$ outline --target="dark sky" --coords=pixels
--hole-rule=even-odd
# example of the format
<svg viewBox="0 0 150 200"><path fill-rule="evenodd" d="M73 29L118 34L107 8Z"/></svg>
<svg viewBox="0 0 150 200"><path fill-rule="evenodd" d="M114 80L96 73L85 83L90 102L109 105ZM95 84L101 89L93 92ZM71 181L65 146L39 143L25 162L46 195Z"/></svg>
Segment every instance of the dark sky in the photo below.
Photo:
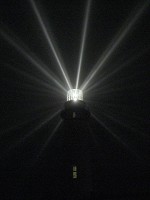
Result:
<svg viewBox="0 0 150 200"><path fill-rule="evenodd" d="M150 22L149 1L123 0L106 1L102 0L92 0L91 4L80 78L79 87L83 83L99 59L107 55L113 46L118 42L117 46L91 81L84 92L84 99L95 118L91 117L90 122L79 122L77 132L84 135L87 130L89 136L85 136L85 141L93 141L88 146L90 150L91 166L93 177L92 189L99 200L104 195L104 199L123 198L139 195L150 195L149 170L150 161L149 157L150 145L149 97L150 35ZM43 199L51 194L49 187L57 194L57 185L65 191L63 184L63 177L59 177L61 167L65 177L68 173L65 160L69 159L71 155L68 144L72 141L68 134L73 125L62 122L59 128L54 135L54 139L47 143L49 136L53 134L60 120L59 112L55 117L55 112L61 110L66 99L66 93L55 82L50 79L32 62L31 58L54 77L68 91L68 87L39 24L29 0L23 1L0 0L0 90L1 94L0 107L1 111L0 146L0 166L4 198L13 199L18 199L26 193L37 198L39 190ZM37 0L36 4L48 31L55 42L62 58L72 84L75 85L84 20L86 1L82 0L63 1L53 0ZM145 8L126 34L127 29L144 4ZM124 33L126 33L122 40L117 42ZM64 185L68 183L66 178ZM42 147L47 144L46 149Z"/></svg>

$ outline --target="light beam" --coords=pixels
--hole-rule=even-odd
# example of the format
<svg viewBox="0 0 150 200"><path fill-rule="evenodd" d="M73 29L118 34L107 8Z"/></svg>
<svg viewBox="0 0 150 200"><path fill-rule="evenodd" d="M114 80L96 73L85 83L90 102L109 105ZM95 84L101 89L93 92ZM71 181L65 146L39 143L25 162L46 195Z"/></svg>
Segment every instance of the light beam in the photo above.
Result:
<svg viewBox="0 0 150 200"><path fill-rule="evenodd" d="M114 84L122 82L123 84L123 81L133 81L137 74L133 74L133 75L126 77L113 81L110 83L106 85L105 85L102 87L97 88L96 90L96 87L94 91L93 88L93 87L88 88L85 92L87 93L88 92L91 90L93 90L89 93L91 94L93 93L102 95L107 94L115 93L119 92L123 92L124 90L136 88L141 87L148 83L150 81L148 80L144 80L146 81L136 83L136 82L135 80L135 84L129 84L131 85L127 84L129 85L124 84L124 88L123 86L120 87L116 86L118 87L114 87Z"/></svg>
<svg viewBox="0 0 150 200"><path fill-rule="evenodd" d="M61 58L60 57L60 53L58 53L58 48L56 48L56 43L54 46L54 41L52 41L52 37L50 35L50 31L49 33L45 25L41 15L39 12L35 3L33 0L30 0L32 7L35 13L39 23L45 36L52 51L59 67L67 84L70 90L71 89L72 89L69 79L67 75L67 73L64 66Z"/></svg>
<svg viewBox="0 0 150 200"><path fill-rule="evenodd" d="M32 136L32 134L39 130L39 129L49 122L53 119L55 118L53 117L56 117L60 112L60 110L57 111L53 114L48 117L47 119L42 122L31 131L29 131L31 132L26 135L25 136L22 140L23 141L31 136Z"/></svg>
<svg viewBox="0 0 150 200"><path fill-rule="evenodd" d="M135 24L139 18L143 13L144 11L147 7L150 2L148 0L144 5L140 6L140 8L133 14L129 17L127 21L123 27L119 32L112 42L111 43L106 50L99 59L95 65L93 69L88 76L84 82L81 87L81 90L84 90L87 86L91 80L92 80L99 70L99 69L103 67L106 62L107 62L110 57L114 52L123 40L127 34Z"/></svg>
<svg viewBox="0 0 150 200"><path fill-rule="evenodd" d="M134 151L133 153L133 149L132 151L127 144L120 139L120 137L119 137L108 127L107 127L105 123L104 123L100 120L93 114L92 113L93 118L102 126L113 136L116 140L120 143L129 151L133 154L134 154L134 157L135 155L138 159L142 159L138 156L140 155L137 155Z"/></svg>
<svg viewBox="0 0 150 200"><path fill-rule="evenodd" d="M120 71L127 66L132 63L149 50L149 49L150 48L146 49L139 53L139 54L132 57L128 59L118 66L116 66L116 67L112 72L108 74L98 81L93 85L92 86L87 88L85 92L88 92L92 90L93 92L93 89L101 84L111 77L116 74Z"/></svg>
<svg viewBox="0 0 150 200"><path fill-rule="evenodd" d="M128 128L129 129L134 132L139 133L141 136L141 134L145 137L150 138L150 136L139 130L133 126L135 124L133 123L136 118L136 122L138 120L138 121L142 119L139 119L140 118L134 116L134 118L131 114L129 115L126 116L131 118L130 119L129 121L128 119L128 122L124 122L127 121L127 119L125 120L125 117L124 120L122 118L122 122L120 119L120 116L119 119L117 119L119 113L119 116L121 114L119 112L118 115L116 112L116 117L114 113L109 111L109 112L105 110L105 112L103 112L103 116L104 115L108 118L124 127ZM125 114L123 113L121 113L122 116L124 115L126 118ZM132 120L132 124L130 121L131 120ZM130 124L128 123L130 122Z"/></svg>
<svg viewBox="0 0 150 200"><path fill-rule="evenodd" d="M19 42L10 37L8 34L1 30L0 29L0 33L3 37L8 42L20 53L41 72L49 79L51 80L58 86L66 92L66 90L62 85L57 79L55 75L49 70L47 66L38 59L34 54L30 52L29 54L27 48L23 43L22 47L19 43L20 41Z"/></svg>
<svg viewBox="0 0 150 200"><path fill-rule="evenodd" d="M88 23L90 12L91 0L87 0L87 5L85 13L85 17L83 27L82 39L81 44L79 57L79 61L77 74L76 85L76 89L78 89L79 80L80 76L82 63L83 59L83 55L84 51L85 43L87 32Z"/></svg>
<svg viewBox="0 0 150 200"><path fill-rule="evenodd" d="M35 133L42 127L47 123L49 122L57 116L60 112L60 110L57 110L56 112L51 115L48 116L50 117L48 117L44 120L37 126L33 129L27 134L22 138L14 144L10 146L7 150L9 151L13 148L14 148L20 144L24 143L24 141L32 136L33 136L34 132Z"/></svg>
<svg viewBox="0 0 150 200"><path fill-rule="evenodd" d="M60 119L56 126L53 130L52 132L42 147L39 153L36 158L36 161L33 163L35 164L41 156L44 151L48 145L50 141L55 134L58 129L60 126L62 122L62 120Z"/></svg>
<svg viewBox="0 0 150 200"><path fill-rule="evenodd" d="M24 76L31 81L33 81L39 84L45 88L48 89L46 93L49 94L50 94L51 89L52 90L55 91L56 94L56 91L60 94L64 96L65 96L64 92L53 86L51 86L51 84L44 81L34 76L33 76L30 74L22 70L18 69L16 69L16 68L12 66L7 64L7 66L18 74L21 74L19 75ZM42 90L38 87L34 87L34 91L35 89L37 90L41 90L43 93L43 88ZM25 84L23 85L30 86L33 90L33 85L31 85L31 83L29 84Z"/></svg>

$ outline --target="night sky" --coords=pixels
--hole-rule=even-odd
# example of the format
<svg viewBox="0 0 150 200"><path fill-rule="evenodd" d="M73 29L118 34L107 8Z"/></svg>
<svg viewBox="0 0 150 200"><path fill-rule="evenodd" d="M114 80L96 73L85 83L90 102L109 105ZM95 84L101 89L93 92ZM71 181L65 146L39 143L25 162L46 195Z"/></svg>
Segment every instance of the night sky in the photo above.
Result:
<svg viewBox="0 0 150 200"><path fill-rule="evenodd" d="M90 77L91 73L98 68L103 59L107 58L83 91L84 95L84 100L90 109L91 117L85 124L79 120L75 129L82 138L81 146L87 140L91 162L90 167L93 173L92 190L92 199L135 199L136 195L140 198L150 196L150 111L149 106L150 98L149 91L150 83L149 79L150 71L150 1L124 0L105 1L101 0L91 0L89 16L79 82L79 88L83 86ZM67 177L67 159L72 156L69 149L72 141L68 133L74 125L61 121L60 112L63 108L69 88L40 25L30 0L22 1L0 0L0 90L1 94L0 103L1 116L0 131L0 187L2 191L1 199L38 199L67 199L66 194L70 192L64 187L69 184L69 179L59 176L61 168L63 174ZM45 26L69 77L71 84L75 88L84 23L87 0L74 0L70 1L64 0L37 0L36 4Z"/></svg>

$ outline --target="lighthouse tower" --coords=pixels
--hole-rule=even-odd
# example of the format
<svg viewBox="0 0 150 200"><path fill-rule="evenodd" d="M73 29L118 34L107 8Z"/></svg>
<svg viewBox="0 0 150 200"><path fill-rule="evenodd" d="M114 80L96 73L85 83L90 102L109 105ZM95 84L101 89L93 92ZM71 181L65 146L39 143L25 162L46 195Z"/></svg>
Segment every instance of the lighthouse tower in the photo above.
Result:
<svg viewBox="0 0 150 200"><path fill-rule="evenodd" d="M67 96L67 100L64 105L64 108L61 113L61 116L63 120L64 126L64 130L67 143L65 145L67 161L68 175L70 178L71 182L70 189L69 193L71 194L71 198L76 199L90 199L90 197L92 189L92 180L91 157L91 151L90 136L89 132L88 125L90 118L90 112L86 104L83 100L83 94L81 90L75 89L73 89L68 91Z"/></svg>

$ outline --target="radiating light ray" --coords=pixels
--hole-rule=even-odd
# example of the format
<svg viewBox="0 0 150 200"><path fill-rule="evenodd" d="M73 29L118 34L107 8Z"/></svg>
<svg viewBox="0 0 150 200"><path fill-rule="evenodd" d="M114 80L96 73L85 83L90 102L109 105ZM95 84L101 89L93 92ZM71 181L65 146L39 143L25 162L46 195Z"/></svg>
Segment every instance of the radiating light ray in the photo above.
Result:
<svg viewBox="0 0 150 200"><path fill-rule="evenodd" d="M96 87L98 86L114 75L116 74L124 68L136 60L145 53L149 50L149 48L145 50L144 50L137 55L136 55L133 57L129 59L123 63L118 67L116 65L116 67L112 72L105 76L101 79L95 83L95 84L90 87L89 86L86 90L86 92L88 92L92 90Z"/></svg>
<svg viewBox="0 0 150 200"><path fill-rule="evenodd" d="M56 126L53 130L48 138L42 147L39 153L36 158L35 163L34 161L34 165L42 155L42 154L45 150L53 137L60 126L62 122L62 120L60 119Z"/></svg>
<svg viewBox="0 0 150 200"><path fill-rule="evenodd" d="M4 135L5 135L10 132L21 128L22 127L32 122L41 118L41 116L37 116L37 113L34 117L33 119L33 117L29 119L25 120L27 121L17 122L19 123L10 127L5 127L7 128L3 127L1 131L0 129L1 135L0 133L0 138ZM35 110L33 111L40 111L41 108L43 108L43 106L40 106L42 107ZM48 110L47 112L49 112ZM40 113L41 115L41 112ZM45 115L45 112L44 113Z"/></svg>
<svg viewBox="0 0 150 200"><path fill-rule="evenodd" d="M31 136L32 136L32 134L39 130L39 129L49 122L53 119L59 114L61 110L56 111L54 114L51 115L45 120L36 127L26 135L25 136L22 140L24 140Z"/></svg>
<svg viewBox="0 0 150 200"><path fill-rule="evenodd" d="M49 70L50 69L46 70L47 66L38 59L34 54L30 52L30 55L27 51L26 48L22 47L19 43L12 38L6 33L1 30L0 29L0 33L3 37L5 39L20 53L30 62L41 72L50 80L51 80L58 86L66 92L66 90L58 80L57 82L56 76ZM24 44L23 46L25 46Z"/></svg>
<svg viewBox="0 0 150 200"><path fill-rule="evenodd" d="M60 53L58 53L58 48L56 48L56 43L54 46L54 41L52 41L52 37L50 35L50 31L49 33L45 25L41 15L39 12L39 11L34 1L35 0L30 0L32 7L35 13L39 23L45 36L52 51L54 55L58 65L60 69L67 84L70 90L71 89L72 89L69 79L67 75L67 73L65 69L64 65L62 61L62 58L60 58Z"/></svg>
<svg viewBox="0 0 150 200"><path fill-rule="evenodd" d="M109 109L113 115L116 114L116 116L124 117L125 117L127 121L131 123L131 120L135 121L135 120L137 121L138 119L139 123L144 121L146 124L150 124L150 120L148 119L143 118L145 117L140 117L136 112L136 116L135 113L137 110L136 109L136 107L133 107L135 110L131 110L131 106L124 104L116 104L104 103L100 101L95 101L91 100L93 101L87 101L88 105L92 108L93 103L94 104L94 108L100 108L100 107L104 109L105 111L106 112L102 111L101 109L101 112L106 113L107 113L106 111ZM150 137L150 136L136 129L131 125L133 127L133 131L136 131L145 135L148 137ZM96 106L97 102L99 105L100 106ZM131 129L130 125L129 128ZM109 114L110 116L110 111ZM123 118L122 120L124 121ZM126 125L125 122L124 124ZM114 111L116 112L113 112ZM129 112L126 112L127 111Z"/></svg>
<svg viewBox="0 0 150 200"><path fill-rule="evenodd" d="M133 75L126 77L122 78L121 76L121 79L116 79L110 83L100 87L97 89L94 87L93 86L84 91L85 92L87 93L88 92L92 90L93 91L89 94L93 93L102 94L109 93L109 90L111 93L111 89L113 91L124 90L122 89L132 88L133 85L132 85L129 87L116 88L116 86L114 90L114 84L116 84L116 83L121 81L122 82L127 80L130 79L132 80L137 74L133 74ZM137 84L134 84L135 87ZM104 93L102 92L105 91Z"/></svg>
<svg viewBox="0 0 150 200"><path fill-rule="evenodd" d="M147 123L148 124L150 124L150 119L143 118L138 115L140 114L136 114L135 116L135 111L130 112L132 111L131 110L130 106L126 105L117 105L117 106L113 104L105 104L114 109L115 109L115 113L117 114L118 113L122 115L123 116L130 118L131 120L135 120L135 119L143 122L143 121ZM118 107L118 111L122 110L122 112L116 112L116 107ZM124 112L127 111L128 108L128 112ZM105 105L104 103L103 106ZM136 107L135 108L136 110Z"/></svg>
<svg viewBox="0 0 150 200"><path fill-rule="evenodd" d="M116 140L120 143L129 151L140 160L141 160L141 157L136 153L132 151L134 150L131 150L131 149L125 142L121 140L121 138L116 135L109 127L107 127L105 123L98 119L98 117L96 117L92 112L92 117L102 126L113 136Z"/></svg>
<svg viewBox="0 0 150 200"><path fill-rule="evenodd" d="M138 129L132 126L134 125L128 124L126 123L121 121L121 120L116 119L116 117L112 116L115 114L109 111L109 113L105 111L105 112L102 113L106 116L106 117L119 124L122 126L123 126L129 129L134 132L136 132L143 135L144 136L148 137L149 139L150 136L146 134L141 131L137 130Z"/></svg>
<svg viewBox="0 0 150 200"><path fill-rule="evenodd" d="M107 102L105 103L103 99L102 103L100 100L91 100L93 101L88 100L87 102L89 106L94 108L97 107L97 102L101 108L105 109L105 111L108 109L116 112L115 113L117 116L118 114L122 116L130 118L130 120L134 120L134 121L136 120L143 121L148 124L150 123L150 120L140 116L138 115L140 114L136 113L137 111L137 107L133 105L131 110L131 105L130 105L123 103L120 104L116 103L118 104L107 103ZM112 113L114 114L113 111ZM93 106L94 103L94 107ZM126 112L127 111L129 112Z"/></svg>
<svg viewBox="0 0 150 200"><path fill-rule="evenodd" d="M148 81L136 83L129 86L117 88L116 86L114 90L114 88L111 88L112 84L113 83L104 86L104 87L101 88L93 91L89 94L92 95L92 93L99 94L99 95L103 95L107 94L116 93L116 94L120 92L123 92L125 90L130 90L136 88L138 88L144 86L149 83L149 80L146 80Z"/></svg>
<svg viewBox="0 0 150 200"><path fill-rule="evenodd" d="M115 38L111 43L106 50L99 59L93 68L93 69L88 76L84 82L81 87L81 90L84 90L87 86L91 80L92 80L99 70L101 68L102 70L102 68L107 61L117 48L131 29L135 24L139 18L143 13L144 11L148 6L150 2L148 1L143 5L139 7L141 8L137 10L135 14L130 16L126 23L123 27L119 32Z"/></svg>
<svg viewBox="0 0 150 200"><path fill-rule="evenodd" d="M50 93L52 90L56 92L57 91L56 95L58 93L66 97L65 93L61 90L60 90L57 88L53 86L51 86L51 84L44 81L39 78L36 77L24 71L19 69L7 64L7 66L18 74L18 73L23 76L28 77L26 78L37 83L41 85L42 86L44 86L44 88L48 89L47 92L47 93L51 94ZM43 89L39 89L39 88L35 86L34 89L43 91ZM33 85L29 84L25 84L23 85L27 85L31 87L32 89L33 87Z"/></svg>
<svg viewBox="0 0 150 200"><path fill-rule="evenodd" d="M51 92L48 88L42 88L32 85L30 84L32 83L25 83L23 84L24 88L19 92L25 94L27 93L28 94L39 96L43 96L52 97L52 95L58 96L59 93L55 93L57 92L53 89L53 92L51 88ZM56 103L56 102L52 102L49 104L52 105ZM62 93L60 93L61 95L62 98ZM64 97L66 97L65 94ZM58 102L57 100L57 104Z"/></svg>
<svg viewBox="0 0 150 200"><path fill-rule="evenodd" d="M79 57L79 61L77 74L76 85L76 89L78 89L79 81L80 77L81 69L83 58L84 51L86 38L88 25L89 18L90 12L91 0L87 0L87 4L86 9L84 22L83 27L82 39L81 44Z"/></svg>
<svg viewBox="0 0 150 200"><path fill-rule="evenodd" d="M16 129L18 129L23 126L31 122L33 119L29 119L23 122L21 122L16 125L14 125L10 127L4 128L1 130L0 129L1 135L0 133L0 138L5 134Z"/></svg>
<svg viewBox="0 0 150 200"><path fill-rule="evenodd" d="M25 140L33 136L34 132L35 133L46 124L56 117L60 112L60 110L57 110L56 112L48 117L46 118L48 119L43 120L40 124L33 129L27 134L22 138L14 144L10 146L7 150L9 151L13 148L14 148L19 145L23 143L24 143Z"/></svg>

